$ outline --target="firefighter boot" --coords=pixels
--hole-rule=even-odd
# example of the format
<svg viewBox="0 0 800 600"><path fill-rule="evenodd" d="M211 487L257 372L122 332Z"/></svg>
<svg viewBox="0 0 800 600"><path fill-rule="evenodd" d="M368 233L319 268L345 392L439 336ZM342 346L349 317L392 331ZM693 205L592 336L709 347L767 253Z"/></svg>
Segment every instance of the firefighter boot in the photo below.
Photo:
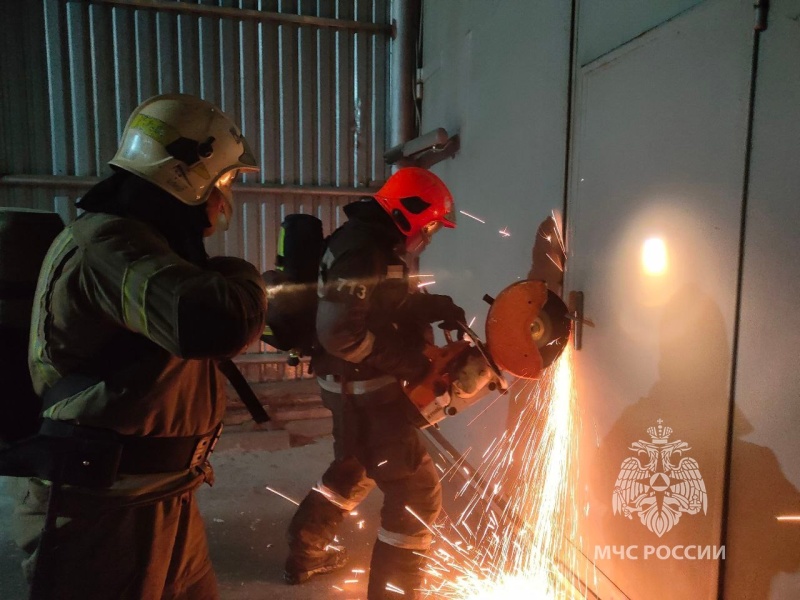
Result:
<svg viewBox="0 0 800 600"><path fill-rule="evenodd" d="M423 574L421 570L424 562L423 552L395 547L377 540L373 549L371 562L367 596L368 600L395 600L399 595L398 589L402 591L403 600L418 600L421 596L420 590L423 584Z"/></svg>
<svg viewBox="0 0 800 600"><path fill-rule="evenodd" d="M287 532L290 554L286 561L283 580L292 585L305 582L314 575L328 573L343 567L347 563L348 557L344 548L333 545L335 534L344 517L345 512L330 502L321 494L312 490L300 504L290 524Z"/></svg>

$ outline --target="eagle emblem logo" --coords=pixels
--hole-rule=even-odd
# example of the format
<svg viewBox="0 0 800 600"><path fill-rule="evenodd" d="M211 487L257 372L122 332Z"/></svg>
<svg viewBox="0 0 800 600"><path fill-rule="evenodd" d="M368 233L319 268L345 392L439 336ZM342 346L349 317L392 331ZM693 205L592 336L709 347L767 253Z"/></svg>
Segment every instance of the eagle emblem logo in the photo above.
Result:
<svg viewBox="0 0 800 600"><path fill-rule="evenodd" d="M680 440L668 441L674 430L662 425L663 419L658 419L656 427L648 427L647 432L651 438L651 442L640 440L630 445L629 450L636 451L637 455L624 459L613 490L612 508L614 514L621 514L632 520L636 514L643 525L660 537L677 525L683 514L707 513L707 491L697 461L693 458L684 455L690 448L688 443Z"/></svg>

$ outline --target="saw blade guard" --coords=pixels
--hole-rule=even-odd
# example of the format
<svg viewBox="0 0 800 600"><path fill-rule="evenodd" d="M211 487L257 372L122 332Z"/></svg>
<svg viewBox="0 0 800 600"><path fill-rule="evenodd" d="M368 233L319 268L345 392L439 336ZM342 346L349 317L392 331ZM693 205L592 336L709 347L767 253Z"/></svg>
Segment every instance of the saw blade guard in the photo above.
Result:
<svg viewBox="0 0 800 600"><path fill-rule="evenodd" d="M566 305L556 294L549 290L543 281L527 280L514 283L501 291L492 303L486 321L486 344L490 355L500 369L518 377L528 379L538 379L544 369L554 362L566 346L570 332L570 322Z"/></svg>

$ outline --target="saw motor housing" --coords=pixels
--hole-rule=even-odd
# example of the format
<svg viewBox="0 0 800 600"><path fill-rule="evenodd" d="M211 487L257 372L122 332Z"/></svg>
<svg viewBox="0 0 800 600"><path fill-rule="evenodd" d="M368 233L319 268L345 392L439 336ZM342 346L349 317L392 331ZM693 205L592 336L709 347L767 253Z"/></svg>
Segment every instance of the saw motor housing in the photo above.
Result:
<svg viewBox="0 0 800 600"><path fill-rule="evenodd" d="M446 345L441 347L431 344L427 345L424 352L431 362L431 368L425 378L415 386L405 388L406 394L425 420L427 426L436 424L447 416L453 416L482 398L486 393L498 389L506 390L507 385L501 373L490 362L476 343L473 339L449 340Z"/></svg>

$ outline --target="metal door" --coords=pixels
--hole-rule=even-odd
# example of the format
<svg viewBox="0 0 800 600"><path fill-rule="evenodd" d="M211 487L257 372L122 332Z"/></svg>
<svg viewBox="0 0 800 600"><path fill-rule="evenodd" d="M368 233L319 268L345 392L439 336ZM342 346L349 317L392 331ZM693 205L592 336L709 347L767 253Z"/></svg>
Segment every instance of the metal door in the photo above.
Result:
<svg viewBox="0 0 800 600"><path fill-rule="evenodd" d="M795 57L800 56L800 30L797 20L800 9L799 0L777 0L771 4L767 30L761 34L754 106L753 135L746 214L739 335L738 342L730 492L725 567L725 599L767 598L785 600L800 598L800 437L797 430L800 419L800 375L797 344L800 319L796 301L800 295L800 248L798 191L800 187L800 75Z"/></svg>
<svg viewBox="0 0 800 600"><path fill-rule="evenodd" d="M737 277L752 38L752 6L745 0L710 0L584 66L578 71L570 189L567 207L568 288L585 292L585 313L597 323L596 329L584 330L583 347L575 356L582 429L578 499L581 548L597 569L583 572L590 585L606 576L618 587L605 586L601 598L705 600L716 596L721 545L720 534Z"/></svg>

